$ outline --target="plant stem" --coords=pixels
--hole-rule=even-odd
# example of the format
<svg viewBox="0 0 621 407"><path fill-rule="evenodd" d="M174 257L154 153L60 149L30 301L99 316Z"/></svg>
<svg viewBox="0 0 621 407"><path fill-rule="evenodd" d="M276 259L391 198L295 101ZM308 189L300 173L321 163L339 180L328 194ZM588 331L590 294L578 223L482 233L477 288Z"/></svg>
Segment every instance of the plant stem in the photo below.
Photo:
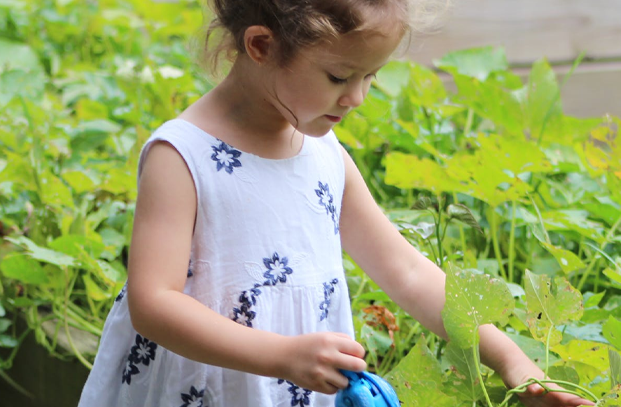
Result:
<svg viewBox="0 0 621 407"><path fill-rule="evenodd" d="M461 246L462 246L462 251L465 258L467 248L464 229L462 224L461 226L461 223L457 226L459 227ZM455 204L459 203L458 199L457 194L456 192L453 192L453 199ZM470 116L470 111L473 109L470 109L469 114Z"/></svg>
<svg viewBox="0 0 621 407"><path fill-rule="evenodd" d="M439 266L442 267L443 265L444 258L442 246L443 236L440 235L442 219L442 210L443 212L442 203L442 197L441 193L438 197L438 217L436 225L436 232L438 248Z"/></svg>
<svg viewBox="0 0 621 407"><path fill-rule="evenodd" d="M516 216L516 200L512 200L512 213L510 234L509 247L508 272L508 281L513 282L514 269L515 249L515 238Z"/></svg>
<svg viewBox="0 0 621 407"><path fill-rule="evenodd" d="M478 347L476 344L472 347L474 360L476 370L480 385L484 394L488 407L494 407L490 399L484 383L482 374L480 368L479 358L478 351ZM477 343L476 342L477 329L474 332L474 339L473 343Z"/></svg>
<svg viewBox="0 0 621 407"><path fill-rule="evenodd" d="M502 403L497 407L504 407L508 402L513 394L522 393L526 391L527 387L533 384L539 384L547 392L555 392L572 394L582 398L585 394L595 402L599 402L599 400L593 393L579 385L574 383L560 380L554 380L550 379L540 380L532 378L524 383L508 391L506 396ZM553 389L547 386L548 383L552 383L568 387L572 387L583 393L580 393L572 390L564 389Z"/></svg>
<svg viewBox="0 0 621 407"><path fill-rule="evenodd" d="M548 332L547 338L546 341L546 358L545 373L544 371L545 377L550 377L548 376L549 364L550 342L552 331L554 328L554 326L551 326Z"/></svg>
<svg viewBox="0 0 621 407"><path fill-rule="evenodd" d="M508 277L503 265L500 247L497 234L498 232L497 215L495 210L495 206L490 208L491 216L491 221L490 226L491 228L492 240L496 258L499 266L499 270L503 278L507 281Z"/></svg>
<svg viewBox="0 0 621 407"><path fill-rule="evenodd" d="M32 394L22 387L9 376L2 370L0 368L0 378L4 379L8 384L20 393L31 400L35 398L33 394Z"/></svg>

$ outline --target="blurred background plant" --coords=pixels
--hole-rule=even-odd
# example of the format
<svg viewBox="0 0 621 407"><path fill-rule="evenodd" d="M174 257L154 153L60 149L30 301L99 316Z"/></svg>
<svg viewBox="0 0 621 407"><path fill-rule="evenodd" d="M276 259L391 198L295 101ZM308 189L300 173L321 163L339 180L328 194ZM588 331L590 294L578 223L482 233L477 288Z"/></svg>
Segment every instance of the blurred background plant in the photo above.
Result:
<svg viewBox="0 0 621 407"><path fill-rule="evenodd" d="M512 72L503 48L485 47L453 52L436 61L434 69L409 62L393 62L382 69L364 105L351 114L334 130L358 165L375 198L409 242L447 271L453 264L466 271L503 280L516 304L501 327L555 378L568 378L601 394L610 383L607 348L621 350L621 294L621 153L618 117L577 118L564 114L560 94L573 69L559 82L546 58L533 63L526 81ZM200 38L203 11L197 1L153 2L130 0L73 1L69 0L0 0L0 317L0 380L27 394L29 385L11 379L11 368L23 340L31 335L49 354L91 366L95 349L83 346L85 332L97 343L108 311L124 283L136 192L137 158L142 144L152 131L211 88L211 81L202 73L188 44ZM445 378L460 371L452 349L404 313L344 253L358 338L366 346L370 368L386 376L413 350L434 356ZM585 312L559 322L562 340L550 347L537 340L527 302L526 286L535 280L526 273L553 279L561 278L580 292L579 305ZM487 403L484 393L470 389L469 397L457 399L459 403ZM485 372L486 383L497 390L503 384L490 372ZM455 84L455 90L447 90L447 77Z"/></svg>

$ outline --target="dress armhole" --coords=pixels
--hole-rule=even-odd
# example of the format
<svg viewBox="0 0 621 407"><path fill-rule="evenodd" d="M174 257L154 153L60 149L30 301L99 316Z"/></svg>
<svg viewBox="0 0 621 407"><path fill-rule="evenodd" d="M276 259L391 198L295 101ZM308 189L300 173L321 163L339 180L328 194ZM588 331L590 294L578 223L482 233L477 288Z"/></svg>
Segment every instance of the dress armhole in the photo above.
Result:
<svg viewBox="0 0 621 407"><path fill-rule="evenodd" d="M195 189L196 197L196 210L194 226L194 233L196 230L196 226L198 219L198 215L202 209L199 207L201 200L201 190L198 175L196 161L191 151L191 149L181 138L170 135L161 136L156 134L149 138L142 148L139 159L137 174L137 182L139 184L142 171L148 154L152 146L159 142L163 142L173 147L186 164L186 167L189 171Z"/></svg>

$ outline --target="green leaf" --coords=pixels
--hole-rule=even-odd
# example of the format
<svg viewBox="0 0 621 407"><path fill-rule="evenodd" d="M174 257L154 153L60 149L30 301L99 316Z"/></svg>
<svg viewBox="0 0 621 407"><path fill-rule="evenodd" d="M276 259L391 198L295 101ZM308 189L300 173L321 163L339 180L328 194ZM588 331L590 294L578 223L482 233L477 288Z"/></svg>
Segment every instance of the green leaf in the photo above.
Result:
<svg viewBox="0 0 621 407"><path fill-rule="evenodd" d="M417 210L426 210L430 208L434 209L433 208L433 204L430 198L426 196L424 196L420 198L412 205L412 209Z"/></svg>
<svg viewBox="0 0 621 407"><path fill-rule="evenodd" d="M437 193L442 192L460 191L463 189L460 184L449 176L444 168L434 161L427 158L420 159L416 156L395 152L386 155L386 172L385 183L391 185L406 189L421 188Z"/></svg>
<svg viewBox="0 0 621 407"><path fill-rule="evenodd" d="M610 376L613 387L621 384L621 355L617 352L611 349L608 349L609 360L610 364Z"/></svg>
<svg viewBox="0 0 621 407"><path fill-rule="evenodd" d="M468 207L462 204L450 204L447 209L447 212L449 216L449 219L456 219L465 224L477 230L482 234L485 234L472 213Z"/></svg>
<svg viewBox="0 0 621 407"><path fill-rule="evenodd" d="M560 98L560 89L556 79L556 75L546 60L542 59L534 63L529 78L527 89L527 96L526 101L523 107L525 114L525 120L524 127L532 139L538 140L547 126L551 127L556 122L562 120L562 110Z"/></svg>
<svg viewBox="0 0 621 407"><path fill-rule="evenodd" d="M11 320L3 318L0 318L0 333L3 333L11 326L12 322Z"/></svg>
<svg viewBox="0 0 621 407"><path fill-rule="evenodd" d="M37 245L32 241L24 236L16 238L5 237L5 239L19 246L26 248L30 256L37 260L55 265L61 267L71 267L75 265L75 260L74 258L63 253L41 247Z"/></svg>
<svg viewBox="0 0 621 407"><path fill-rule="evenodd" d="M386 332L382 332L375 330L367 324L364 324L361 329L361 337L365 342L367 348L369 352L377 357L377 355L384 355L390 348L393 344L392 340Z"/></svg>
<svg viewBox="0 0 621 407"><path fill-rule="evenodd" d="M572 340L566 344L555 345L551 350L559 355L560 358L568 363L574 364L578 363L590 366L601 373L606 371L609 367L608 352L608 346L600 342L581 340Z"/></svg>
<svg viewBox="0 0 621 407"><path fill-rule="evenodd" d="M451 370L453 374L449 378L449 385L460 395L459 399L467 401L469 405L474 405L475 402L483 398L483 394L478 375L476 365L481 363L479 360L475 360L472 348L463 349L452 341L449 342L445 351L446 360L451 364Z"/></svg>
<svg viewBox="0 0 621 407"><path fill-rule="evenodd" d="M82 276L88 296L88 297L96 301L101 301L106 300L112 297L112 294L101 289L98 284L94 282L90 275L86 274Z"/></svg>
<svg viewBox="0 0 621 407"><path fill-rule="evenodd" d="M560 343L562 336L561 332L557 329L558 326L573 320L579 320L583 313L582 297L580 293L568 283L566 279L559 277L551 281L547 275L537 275L526 269L525 278L526 301L528 310L528 324L533 338L546 342L550 333L550 346Z"/></svg>
<svg viewBox="0 0 621 407"><path fill-rule="evenodd" d="M82 249L90 256L98 259L105 248L104 244L95 240L79 235L63 235L50 243L49 247L59 252L64 253L75 258L81 257Z"/></svg>
<svg viewBox="0 0 621 407"><path fill-rule="evenodd" d="M578 384L580 383L580 378L576 370L568 366L551 366L548 371L549 377L555 380L560 380Z"/></svg>
<svg viewBox="0 0 621 407"><path fill-rule="evenodd" d="M62 174L62 177L77 194L81 193L91 191L95 188L95 184L91 178L82 171L73 171Z"/></svg>
<svg viewBox="0 0 621 407"><path fill-rule="evenodd" d="M596 403L596 407L617 407L621 406L621 385L615 385L611 390Z"/></svg>
<svg viewBox="0 0 621 407"><path fill-rule="evenodd" d="M494 323L505 324L515 305L514 299L504 281L492 278L484 274L475 274L469 271L461 270L451 264L447 270L446 285L446 300L442 315L445 327L452 342L462 348L469 348L477 345L479 340L478 327L485 324Z"/></svg>
<svg viewBox="0 0 621 407"><path fill-rule="evenodd" d="M583 293L584 303L584 308L597 307L606 294L606 291L602 291L602 292L595 294L588 292L584 294Z"/></svg>
<svg viewBox="0 0 621 407"><path fill-rule="evenodd" d="M410 68L411 64L409 62L391 61L383 67L380 70L377 74L377 85L385 92L392 97L396 97L407 84L410 77Z"/></svg>
<svg viewBox="0 0 621 407"><path fill-rule="evenodd" d="M602 328L602 334L609 342L613 346L618 350L621 350L621 322L612 316L609 316L608 319Z"/></svg>
<svg viewBox="0 0 621 407"><path fill-rule="evenodd" d="M415 407L435 406L450 407L454 406L456 402L455 398L447 395L443 391L443 377L442 370L438 361L428 348L425 339L421 336L414 347L410 351L386 377L397 393L399 399L403 405Z"/></svg>
<svg viewBox="0 0 621 407"><path fill-rule="evenodd" d="M42 72L43 69L36 52L29 45L22 43L0 38L0 72L17 69L27 71Z"/></svg>
<svg viewBox="0 0 621 407"><path fill-rule="evenodd" d="M557 247L547 243L542 243L545 248L555 257L564 273L567 275L572 272L578 270L586 268L585 264L582 261L577 255L570 251L562 248Z"/></svg>
<svg viewBox="0 0 621 407"><path fill-rule="evenodd" d="M60 179L50 172L48 171L42 174L40 181L41 187L41 200L46 204L63 206L73 208L74 206L73 198L70 190Z"/></svg>
<svg viewBox="0 0 621 407"><path fill-rule="evenodd" d="M447 54L439 60L435 62L435 66L453 73L457 73L476 78L484 82L492 72L508 70L508 64L504 49L500 47L495 48L490 46L477 48L455 51Z"/></svg>
<svg viewBox="0 0 621 407"><path fill-rule="evenodd" d="M410 71L410 81L404 95L415 105L419 105L429 109L434 108L438 104L444 101L446 97L446 91L443 82L435 72L428 68L417 64L412 64Z"/></svg>
<svg viewBox="0 0 621 407"><path fill-rule="evenodd" d="M21 253L10 253L4 257L0 263L0 269L5 277L17 280L27 284L42 284L48 282L47 274L38 262L29 256Z"/></svg>
<svg viewBox="0 0 621 407"><path fill-rule="evenodd" d="M11 336L0 334L0 347L9 348L13 348L18 347L19 343L17 339Z"/></svg>

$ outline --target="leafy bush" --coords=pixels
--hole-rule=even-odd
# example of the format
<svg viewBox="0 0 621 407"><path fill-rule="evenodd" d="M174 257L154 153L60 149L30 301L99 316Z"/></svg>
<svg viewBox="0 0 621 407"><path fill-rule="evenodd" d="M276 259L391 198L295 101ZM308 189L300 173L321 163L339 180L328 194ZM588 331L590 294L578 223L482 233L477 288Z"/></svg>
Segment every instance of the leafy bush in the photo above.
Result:
<svg viewBox="0 0 621 407"><path fill-rule="evenodd" d="M437 62L437 71L413 63L393 62L381 71L366 102L335 129L355 160L375 197L407 240L448 272L445 322L452 341L448 344L428 332L401 310L345 255L357 333L366 348L370 367L393 381L406 405L445 405L510 404L496 374L479 365L475 326L488 322L497 324L555 379L595 400L619 382L621 255L618 227L621 222L621 153L618 136L620 120L615 117L580 119L563 115L558 81L546 60L536 61L526 82L511 72L502 49L484 48L451 53ZM94 355L83 354L70 338L73 327L100 337L105 316L126 278L126 261L136 193L136 171L139 148L153 130L211 88L186 48L200 28L202 10L196 1L146 2L138 0L106 0L101 2L4 0L0 7L0 346L13 351L0 361L0 376L5 378L25 333L16 332L15 319L22 314L39 342L58 357L77 357L88 367ZM465 313L470 322L466 331L457 328L452 319ZM58 348L58 331L69 335L70 352ZM478 304L473 315L465 311L465 301ZM450 74L457 91L447 91L445 83Z"/></svg>

